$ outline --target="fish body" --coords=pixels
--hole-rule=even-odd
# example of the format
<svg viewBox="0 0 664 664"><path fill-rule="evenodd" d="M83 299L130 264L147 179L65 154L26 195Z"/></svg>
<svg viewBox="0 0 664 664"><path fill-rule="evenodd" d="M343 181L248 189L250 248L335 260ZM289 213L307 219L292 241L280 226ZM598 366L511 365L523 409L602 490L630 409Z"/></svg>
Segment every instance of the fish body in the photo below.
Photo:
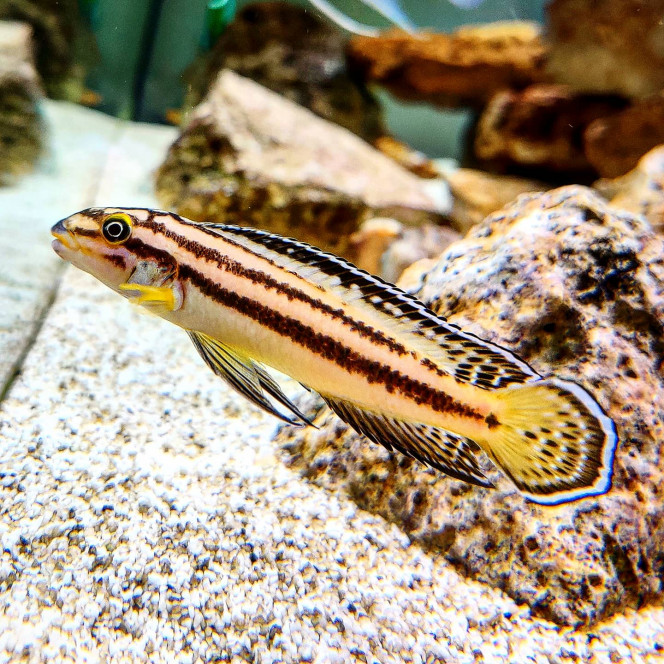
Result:
<svg viewBox="0 0 664 664"><path fill-rule="evenodd" d="M610 488L613 457L617 441L615 427L588 392L571 381L542 377L510 351L458 329L413 297L341 259L297 241L250 228L211 224L198 224L170 213L144 209L94 208L75 214L53 226L54 248L60 256L87 271L119 293L186 330L208 366L257 405L293 424L311 424L283 393L262 365L280 370L321 395L338 416L373 441L408 454L452 476L483 486L492 486L482 473L474 453L481 448L530 501L555 504L605 492Z"/></svg>

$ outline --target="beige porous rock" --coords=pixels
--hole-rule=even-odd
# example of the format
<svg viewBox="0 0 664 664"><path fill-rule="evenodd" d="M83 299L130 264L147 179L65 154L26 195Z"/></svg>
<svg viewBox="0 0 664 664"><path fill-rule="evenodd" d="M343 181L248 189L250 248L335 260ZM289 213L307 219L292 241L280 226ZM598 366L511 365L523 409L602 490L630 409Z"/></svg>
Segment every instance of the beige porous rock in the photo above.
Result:
<svg viewBox="0 0 664 664"><path fill-rule="evenodd" d="M593 186L610 201L610 206L645 216L656 232L664 233L664 145L660 145L649 152L640 160L636 168L624 175L613 179L602 179L595 182Z"/></svg>
<svg viewBox="0 0 664 664"><path fill-rule="evenodd" d="M171 148L157 175L157 195L162 205L196 221L210 221L254 226L300 239L341 254L346 253L349 237L365 219L374 216L388 216L408 225L441 220L435 204L425 190L423 182L347 130L332 124L248 79L227 70L221 73L205 101L194 110L188 124Z"/></svg>
<svg viewBox="0 0 664 664"><path fill-rule="evenodd" d="M43 95L34 65L32 49L32 31L27 24L9 21L0 21L0 183L11 180L12 177L30 169L41 151L44 127L40 119L37 103Z"/></svg>
<svg viewBox="0 0 664 664"><path fill-rule="evenodd" d="M482 164L493 169L510 170L536 169L539 174L565 174L572 177L587 176L595 171L584 152L583 137L585 129L592 122L624 107L625 102L618 98L580 95L563 85L536 85L519 92L504 90L495 95L484 110L478 122L474 144L475 154Z"/></svg>
<svg viewBox="0 0 664 664"><path fill-rule="evenodd" d="M418 227L405 227L395 220L386 218L372 218L363 223L359 230L351 235L349 251L351 261L357 266L366 271L375 274L392 283L396 282L405 269L417 261L439 255L450 244L461 237L459 233L448 227L428 224Z"/></svg>
<svg viewBox="0 0 664 664"><path fill-rule="evenodd" d="M492 174L488 172L465 168L461 168L452 171L445 175L452 197L452 209L450 213L451 220L459 231L464 234L473 226L479 223L487 216L511 202L520 194L530 192L543 191L549 188L545 183L524 178Z"/></svg>
<svg viewBox="0 0 664 664"><path fill-rule="evenodd" d="M547 6L548 70L557 82L564 83L579 91L586 92L617 93L634 99L655 93L664 88L664 0L552 0Z"/></svg>
<svg viewBox="0 0 664 664"><path fill-rule="evenodd" d="M539 25L523 21L506 21L483 25L465 26L450 34L417 33L409 34L395 29L376 37L354 37L348 45L349 66L366 80L383 85L402 98L453 107L464 106L482 107L496 91L506 88L520 88L545 79L544 66L546 48L541 39Z"/></svg>
<svg viewBox="0 0 664 664"><path fill-rule="evenodd" d="M599 118L591 123L585 131L584 139L585 153L589 161L602 177L613 178L623 175L637 166L639 159L650 150L664 142L664 93L660 93L637 102L620 112Z"/></svg>
<svg viewBox="0 0 664 664"><path fill-rule="evenodd" d="M317 415L318 430L284 430L280 437L293 465L318 484L345 490L364 508L382 515L475 578L504 590L518 602L528 604L534 613L563 625L592 624L618 611L662 598L664 565L664 381L664 242L641 218L615 210L589 189L573 185L541 194L524 195L508 207L486 219L465 238L451 245L424 277L418 296L437 312L469 332L513 350L542 374L573 380L587 388L616 423L620 440L616 455L612 490L603 496L547 508L526 502L507 480L489 472L497 487L493 490L475 487L445 476L403 456L367 442L326 410Z"/></svg>

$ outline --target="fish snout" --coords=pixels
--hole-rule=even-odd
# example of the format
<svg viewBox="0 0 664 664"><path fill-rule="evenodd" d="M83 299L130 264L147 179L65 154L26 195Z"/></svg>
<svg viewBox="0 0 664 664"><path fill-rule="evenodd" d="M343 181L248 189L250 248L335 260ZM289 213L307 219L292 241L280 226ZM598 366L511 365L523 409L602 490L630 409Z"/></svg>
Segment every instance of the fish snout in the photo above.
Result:
<svg viewBox="0 0 664 664"><path fill-rule="evenodd" d="M52 244L54 250L59 253L58 249L63 247L72 251L77 251L80 247L79 243L71 231L67 227L68 217L57 222L51 229L51 234L56 238Z"/></svg>

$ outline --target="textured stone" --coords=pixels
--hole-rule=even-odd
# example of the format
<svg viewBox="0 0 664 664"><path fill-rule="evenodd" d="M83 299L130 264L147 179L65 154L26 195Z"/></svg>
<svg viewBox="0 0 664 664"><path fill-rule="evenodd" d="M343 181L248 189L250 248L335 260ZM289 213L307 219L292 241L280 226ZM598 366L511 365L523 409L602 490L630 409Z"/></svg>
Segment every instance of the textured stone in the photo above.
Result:
<svg viewBox="0 0 664 664"><path fill-rule="evenodd" d="M534 168L545 174L564 174L568 177L587 177L593 174L594 170L583 149L584 130L592 121L610 114L624 107L625 101L616 98L577 94L565 86L555 85L530 86L522 92L502 91L495 95L484 110L478 123L474 144L475 154L484 165L499 170L529 170L529 176Z"/></svg>
<svg viewBox="0 0 664 664"><path fill-rule="evenodd" d="M505 88L521 88L544 79L543 67L546 49L541 39L539 25L527 22L515 21L463 27L451 34L407 33L396 30L390 31L377 37L355 37L349 42L348 53L350 66L366 80L384 85L399 97L446 106L483 106L495 92Z"/></svg>
<svg viewBox="0 0 664 664"><path fill-rule="evenodd" d="M547 6L548 70L557 82L567 84L574 89L583 92L613 93L635 98L653 94L664 88L664 0L552 0Z"/></svg>
<svg viewBox="0 0 664 664"><path fill-rule="evenodd" d="M490 475L498 481L496 490L481 489L447 477L367 442L326 411L318 414L316 431L284 430L281 440L291 455L292 465L325 487L342 487L363 507L396 522L414 539L441 553L471 576L502 589L537 614L564 625L595 623L618 611L662 598L664 567L664 466L664 381L661 370L664 359L664 242L640 218L612 209L595 194L583 187L567 187L546 193L521 196L514 204L486 219L463 239L451 245L424 278L418 297L454 323L479 336L511 348L540 372L575 380L591 391L616 423L620 438L614 469L614 487L604 496L549 508L526 503L505 479Z"/></svg>
<svg viewBox="0 0 664 664"><path fill-rule="evenodd" d="M350 237L349 255L350 260L361 269L380 276L391 283L396 282L405 269L417 261L439 255L447 246L460 237L459 233L448 227L428 224L414 228L405 227L394 219L374 218L363 223L359 230Z"/></svg>
<svg viewBox="0 0 664 664"><path fill-rule="evenodd" d="M32 35L30 27L26 24L0 20L0 183L5 182L31 168L39 155L42 147L44 127L40 119L37 106L38 101L43 95L34 65L32 50Z"/></svg>
<svg viewBox="0 0 664 664"><path fill-rule="evenodd" d="M587 127L584 137L584 150L589 161L602 177L614 178L625 174L636 166L639 159L651 149L664 142L664 94L661 93L637 102L620 112L596 119Z"/></svg>
<svg viewBox="0 0 664 664"><path fill-rule="evenodd" d="M657 232L664 232L664 146L658 146L641 158L636 168L624 175L614 179L602 179L595 182L593 186L610 201L611 206L645 216Z"/></svg>
<svg viewBox="0 0 664 664"><path fill-rule="evenodd" d="M309 10L284 2L256 2L242 8L211 49L189 75L188 104L197 105L206 95L221 70L230 69L307 108L319 116L346 128L370 142L385 134L379 104L363 84L348 75L345 60L345 38L339 30Z"/></svg>
<svg viewBox="0 0 664 664"><path fill-rule="evenodd" d="M196 221L211 221L253 226L292 236L341 254L346 252L349 235L368 217L389 216L409 225L441 219L422 181L348 131L315 116L309 111L247 79L227 70L221 73L208 98L194 110L188 124L170 150L157 175L157 193L162 205Z"/></svg>
<svg viewBox="0 0 664 664"><path fill-rule="evenodd" d="M444 176L449 185L453 201L450 217L455 227L463 234L491 213L498 210L514 200L520 194L530 192L543 191L549 188L546 184L528 179L509 176L496 175L481 171L465 168L452 170Z"/></svg>
<svg viewBox="0 0 664 664"><path fill-rule="evenodd" d="M47 92L50 97L78 102L84 96L84 80L86 73L96 54L96 47L93 35L82 19L81 6L77 0L0 0L0 20L11 20L25 22L31 26L34 36L36 66Z"/></svg>

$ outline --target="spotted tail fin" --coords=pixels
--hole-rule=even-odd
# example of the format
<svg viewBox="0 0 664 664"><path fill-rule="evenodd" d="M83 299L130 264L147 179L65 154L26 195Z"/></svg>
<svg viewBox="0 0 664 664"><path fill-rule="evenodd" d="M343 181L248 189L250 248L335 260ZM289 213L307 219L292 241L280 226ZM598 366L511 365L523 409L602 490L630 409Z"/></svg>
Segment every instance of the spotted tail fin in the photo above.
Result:
<svg viewBox="0 0 664 664"><path fill-rule="evenodd" d="M498 391L494 394L499 404L496 414L498 422L493 425L482 446L503 472L510 477L526 498L539 504L554 505L590 496L603 494L610 489L614 454L618 439L613 421L604 414L601 408L587 392L575 383L554 378L548 378Z"/></svg>

